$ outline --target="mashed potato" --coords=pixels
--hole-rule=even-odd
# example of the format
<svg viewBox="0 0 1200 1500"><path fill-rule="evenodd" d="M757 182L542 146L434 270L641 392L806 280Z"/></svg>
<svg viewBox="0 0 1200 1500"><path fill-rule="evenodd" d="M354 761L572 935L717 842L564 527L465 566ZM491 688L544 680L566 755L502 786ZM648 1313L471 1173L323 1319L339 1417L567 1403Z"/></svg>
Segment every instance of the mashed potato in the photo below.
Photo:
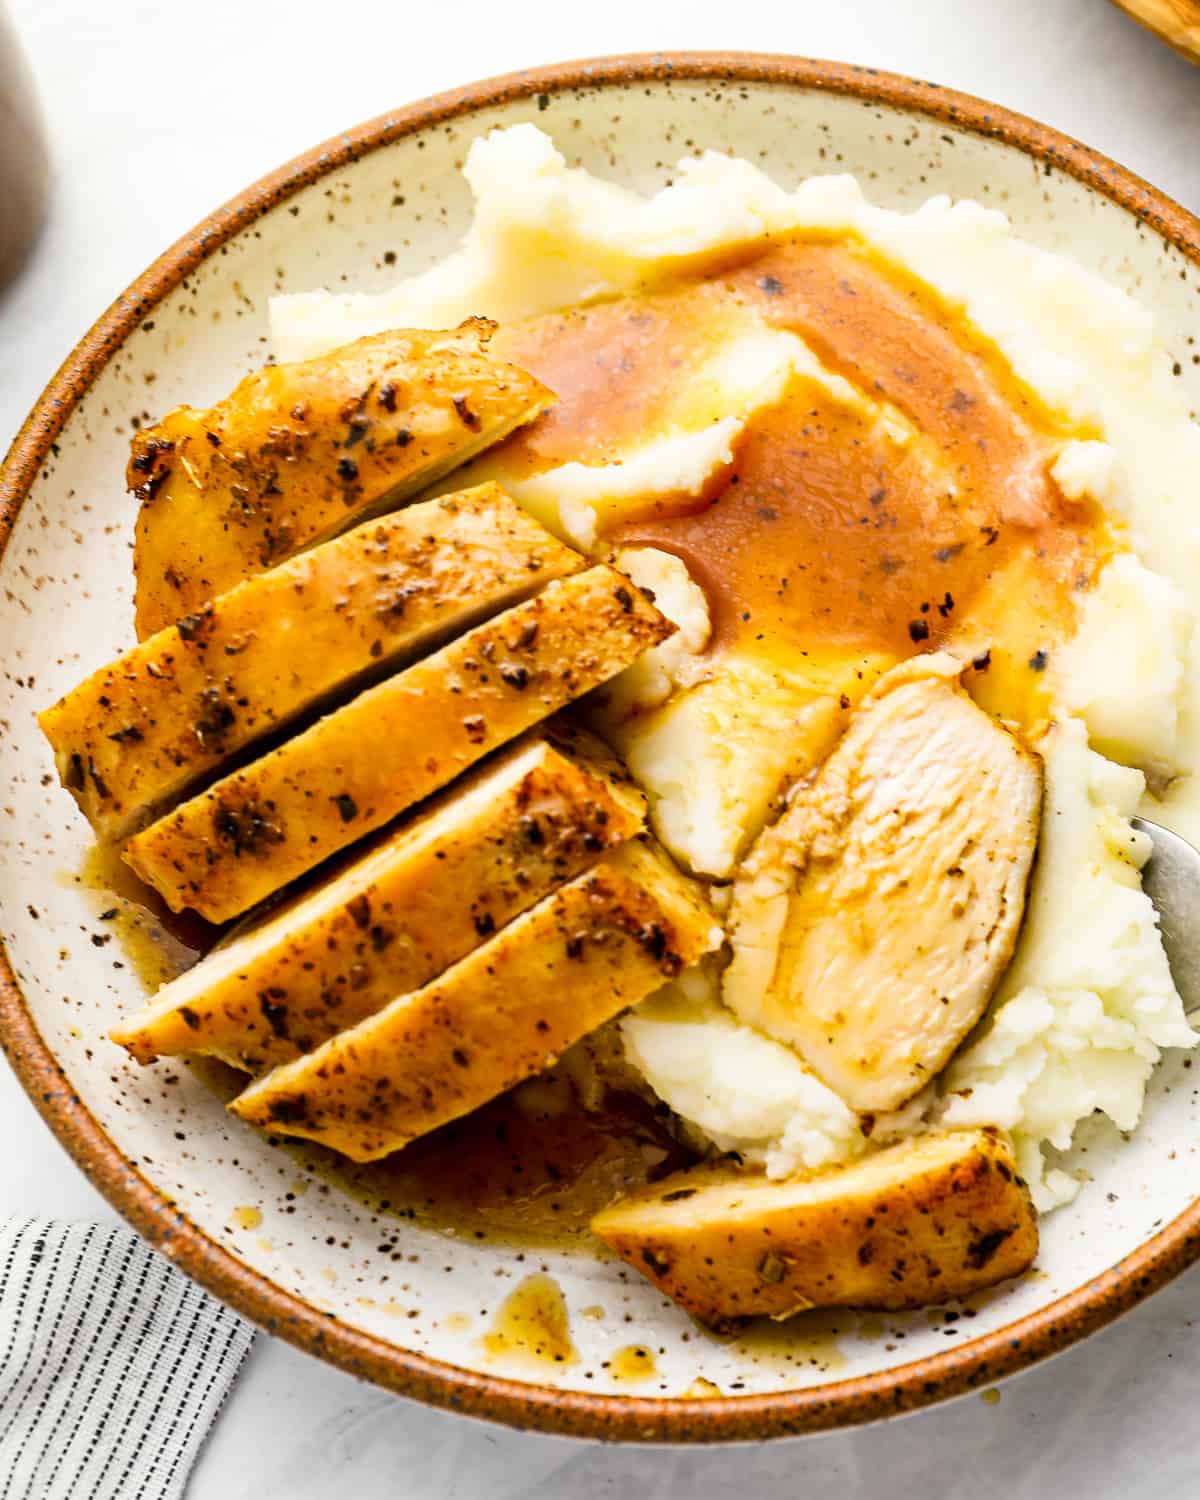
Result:
<svg viewBox="0 0 1200 1500"><path fill-rule="evenodd" d="M501 322L644 288L667 275L685 256L758 238L789 221L787 196L751 165L712 153L682 163L676 182L649 200L567 165L549 137L529 124L495 130L472 143L463 171L475 197L474 219L460 249L427 271L382 294L308 293L272 299L272 331L280 359L304 359L368 334L403 326L450 327L484 306Z"/></svg>
<svg viewBox="0 0 1200 1500"><path fill-rule="evenodd" d="M606 717L604 730L648 795L654 828L676 857L698 875L728 878L751 839L767 823L783 786L822 757L835 743L842 719L837 698L814 695L807 680L751 658L728 661L719 674L676 693L657 710L627 718Z"/></svg>
<svg viewBox="0 0 1200 1500"><path fill-rule="evenodd" d="M1130 827L1144 784L1139 772L1113 764L1088 748L1085 726L1077 720L1058 724L1042 747L1046 765L1046 804L1037 870L1033 879L1021 943L994 1005L984 1036L957 1057L944 1076L946 1122L953 1124L997 1123L1013 1131L1023 1172L1029 1178L1038 1208L1047 1209L1074 1196L1078 1182L1060 1170L1045 1171L1040 1144L1066 1150L1077 1121L1100 1109L1122 1130L1132 1129L1140 1115L1146 1082L1163 1048L1195 1046L1163 952L1153 906L1141 889L1138 871L1150 853L1149 838Z"/></svg>
<svg viewBox="0 0 1200 1500"><path fill-rule="evenodd" d="M1180 710L1193 625L1192 609L1179 587L1161 574L1151 572L1128 552L1113 559L1102 573L1097 588L1082 598L1078 633L1056 657L1056 695L1063 708L1083 718L1092 747L1122 764L1140 767L1159 786L1166 784L1184 765L1180 744Z"/></svg>
<svg viewBox="0 0 1200 1500"><path fill-rule="evenodd" d="M653 547L623 548L614 559L615 565L652 596L657 608L678 627L676 633L660 645L646 652L638 661L607 685L602 694L602 715L606 721L625 721L636 712L645 712L660 706L678 689L689 684L704 670L701 658L711 636L711 620L705 593L691 578L682 559Z"/></svg>
<svg viewBox="0 0 1200 1500"><path fill-rule="evenodd" d="M487 477L497 479L517 499L550 528L584 551L595 547L600 516L610 521L661 496L695 496L701 494L709 480L733 463L733 443L743 424L738 417L727 417L695 432L679 433L625 453L610 463L592 465L572 462L526 478L504 472L502 460L487 464ZM482 478L482 463L470 479ZM462 485L461 474L448 483Z"/></svg>
<svg viewBox="0 0 1200 1500"><path fill-rule="evenodd" d="M703 1138L764 1163L773 1174L850 1158L881 1139L939 1120L1009 1127L1041 1209L1066 1201L1078 1187L1070 1172L1045 1162L1042 1148L1066 1149L1077 1122L1096 1109L1129 1130L1162 1047L1194 1046L1138 873L1147 850L1127 821L1137 808L1200 841L1200 784L1187 773L1200 757L1200 663L1192 646L1193 600L1200 596L1200 442L1147 313L1122 292L1072 262L1019 240L1000 212L938 196L908 215L874 207L850 177L812 178L789 193L752 165L710 151L679 164L671 185L648 199L571 168L542 132L526 124L475 141L464 170L477 199L474 222L456 254L380 296L320 292L274 299L271 321L280 358L303 358L389 326L448 326L477 311L506 321L662 286L689 257L797 229L861 237L894 265L922 280L996 345L1017 375L1074 429L1051 468L1061 495L1105 507L1122 543L1080 608L1078 629L1045 674L1057 725L1046 740L1047 799L1039 862L1019 952L978 1036L933 1088L865 1136L854 1114L791 1053L722 1010L710 977L687 981L645 1004L622 1024L626 1053L654 1089ZM702 659L711 624L701 591L678 559L641 547L615 558L683 628L613 686L606 727L649 795L656 831L696 873L725 879L790 779L825 755L845 725L846 697L815 688L812 668L736 657L706 677ZM735 325L710 362L672 392L662 432L650 444L537 473L506 471L503 450L454 479L500 478L546 523L587 550L598 546L603 523L653 494L696 494L730 457L747 415L775 401L786 380L803 377L869 419L901 455L915 437L903 415L851 386L795 335ZM855 674L865 685L889 663L864 659Z"/></svg>
<svg viewBox="0 0 1200 1500"><path fill-rule="evenodd" d="M739 1022L715 1000L716 978L699 972L665 988L621 1023L627 1057L671 1108L703 1138L724 1151L738 1151L750 1161L763 1162L771 1175L783 1176L798 1169L822 1166L858 1155L867 1145L856 1114L802 1064L791 1050Z"/></svg>

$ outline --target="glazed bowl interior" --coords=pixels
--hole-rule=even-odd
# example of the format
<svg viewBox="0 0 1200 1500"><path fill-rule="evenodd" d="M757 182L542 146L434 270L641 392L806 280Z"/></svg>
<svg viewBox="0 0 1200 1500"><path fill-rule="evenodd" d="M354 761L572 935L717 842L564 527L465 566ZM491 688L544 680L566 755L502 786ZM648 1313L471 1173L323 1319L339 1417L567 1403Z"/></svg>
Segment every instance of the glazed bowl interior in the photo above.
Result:
<svg viewBox="0 0 1200 1500"><path fill-rule="evenodd" d="M593 1255L479 1243L376 1214L227 1116L211 1088L183 1067L138 1068L104 1037L109 1024L143 1000L144 984L101 918L111 899L77 874L86 866L89 832L58 785L33 713L131 642L131 503L122 474L132 427L179 403L207 404L267 356L266 302L277 290L381 288L445 254L465 229L471 204L460 170L470 140L493 126L528 120L549 131L570 161L647 192L667 181L679 156L709 146L749 157L785 185L811 173L853 172L879 203L913 208L934 192L973 197L1006 211L1021 234L1103 273L1151 307L1200 402L1194 222L1131 179L1047 131L959 97L878 75L786 59L678 59L567 66L475 89L377 121L259 185L166 256L78 349L14 449L6 476L15 517L0 566L1 715L7 788L0 826L0 924L12 969L4 997L7 1048L40 1108L108 1197L191 1273L256 1320L364 1376L429 1400L524 1425L591 1434L672 1440L766 1436L868 1419L977 1386L1082 1336L1187 1263L1200 1109L1182 1059L1169 1059L1154 1077L1143 1123L1129 1140L1101 1126L1087 1127L1069 1162L1091 1176L1075 1205L1046 1219L1038 1268L1018 1283L951 1310L902 1316L819 1315L729 1341L709 1339L638 1276ZM527 1274L546 1270L564 1290L576 1360L530 1366L488 1349L483 1339L502 1300ZM651 1350L651 1373L630 1384L613 1355L635 1343ZM678 1401L701 1377L722 1394Z"/></svg>

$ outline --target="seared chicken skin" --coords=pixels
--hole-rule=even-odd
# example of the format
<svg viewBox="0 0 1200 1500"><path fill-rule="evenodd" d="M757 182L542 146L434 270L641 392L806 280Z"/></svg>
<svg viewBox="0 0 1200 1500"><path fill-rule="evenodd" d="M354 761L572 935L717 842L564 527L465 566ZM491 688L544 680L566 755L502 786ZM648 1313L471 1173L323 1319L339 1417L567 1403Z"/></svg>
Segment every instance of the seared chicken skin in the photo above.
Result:
<svg viewBox="0 0 1200 1500"><path fill-rule="evenodd" d="M493 484L382 517L237 585L233 589L139 644L41 714L39 723L54 748L59 774L98 833L109 839L122 838L235 753L341 692L345 693L440 639L516 602L547 582L583 568L584 558L559 542Z"/></svg>
<svg viewBox="0 0 1200 1500"><path fill-rule="evenodd" d="M758 838L735 883L729 924L733 958L724 978L723 999L742 1019L793 1047L824 1081L857 1111L888 1111L907 1101L938 1073L982 1014L1014 951L1038 835L1042 777L1038 757L975 704L958 683L963 665L947 654L919 656L887 673L863 701L848 732L819 770L796 789L782 818Z"/></svg>
<svg viewBox="0 0 1200 1500"><path fill-rule="evenodd" d="M848 1165L778 1181L724 1164L681 1171L616 1203L592 1219L593 1232L620 1256L705 1325L721 1329L762 1314L778 1320L813 1307L912 1308L968 1295L1028 1269L1038 1250L1037 1220L1026 1186L1017 1175L1011 1141L999 1131L985 1128L914 1137Z"/></svg>
<svg viewBox="0 0 1200 1500"><path fill-rule="evenodd" d="M272 1071L231 1102L230 1109L243 1118L281 1134L316 1140L359 1162L378 1159L552 1065L567 1047L716 947L722 934L695 886L652 849L637 841L622 848L533 908L422 989L398 997L379 1012L305 1056Z"/></svg>
<svg viewBox="0 0 1200 1500"><path fill-rule="evenodd" d="M109 1033L141 1061L178 1053L214 1055L253 1074L290 1060L370 1015L402 993L424 984L564 882L642 829L645 802L601 743L581 733L556 741L541 733L442 795L425 813L321 885L294 898L167 985L150 1004Z"/></svg>
<svg viewBox="0 0 1200 1500"><path fill-rule="evenodd" d="M675 628L621 574L603 565L549 584L545 590L368 691L245 768L225 777L134 837L125 850L126 862L176 910L188 905L212 922L238 915L325 859L447 784L468 767L621 670Z"/></svg>
<svg viewBox="0 0 1200 1500"><path fill-rule="evenodd" d="M451 331L397 330L362 339L317 359L263 369L245 378L227 398L208 410L180 407L134 437L127 473L128 485L141 503L135 532L136 630L143 640L242 580L413 495L537 416L554 402L552 394L524 370L490 359L484 351L494 325L476 318Z"/></svg>

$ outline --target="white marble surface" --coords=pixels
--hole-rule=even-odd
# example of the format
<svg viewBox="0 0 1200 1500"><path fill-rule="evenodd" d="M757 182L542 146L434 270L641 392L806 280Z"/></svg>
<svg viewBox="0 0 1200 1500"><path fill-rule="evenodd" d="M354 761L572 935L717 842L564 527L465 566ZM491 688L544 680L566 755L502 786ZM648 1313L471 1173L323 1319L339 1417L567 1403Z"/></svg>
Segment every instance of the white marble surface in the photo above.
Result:
<svg viewBox="0 0 1200 1500"><path fill-rule="evenodd" d="M58 169L51 221L27 272L0 301L0 441L6 441L75 338L162 247L251 179L339 128L403 102L476 77L569 56L676 47L788 51L876 65L962 87L1038 116L1114 156L1200 211L1200 71L1191 69L1100 0L738 0L605 0L601 6L526 0L516 8L465 0L418 6L374 0L328 7L313 0L211 0L199 7L143 0L9 0L46 99ZM1038 1500L1057 1493L1178 1500L1200 1493L1200 1445L1189 1399L1200 1363L1191 1321L1200 1292L1200 1268L1097 1339L1004 1387L997 1405L972 1398L897 1424L797 1443L681 1454L601 1447L523 1435L435 1413L375 1391L262 1336L192 1479L191 1500L315 1500L339 1490L363 1500L590 1500L633 1493L641 1500L714 1500L739 1488L764 1500L836 1491L854 1500L926 1491L942 1500ZM0 1072L0 1212L109 1217L111 1212L60 1150L8 1073Z"/></svg>

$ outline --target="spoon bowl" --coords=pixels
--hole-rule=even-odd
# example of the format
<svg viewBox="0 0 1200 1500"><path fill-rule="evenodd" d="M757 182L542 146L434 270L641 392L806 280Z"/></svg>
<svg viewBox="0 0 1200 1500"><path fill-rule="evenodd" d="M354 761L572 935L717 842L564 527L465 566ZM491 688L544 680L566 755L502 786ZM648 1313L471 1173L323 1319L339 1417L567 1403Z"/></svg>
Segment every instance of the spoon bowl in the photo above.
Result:
<svg viewBox="0 0 1200 1500"><path fill-rule="evenodd" d="M1133 827L1149 836L1153 844L1152 854L1141 870L1143 888L1157 910L1161 936L1173 978L1189 1018L1200 1010L1200 949L1196 943L1200 932L1200 852L1176 833L1148 819L1136 817L1132 820Z"/></svg>

